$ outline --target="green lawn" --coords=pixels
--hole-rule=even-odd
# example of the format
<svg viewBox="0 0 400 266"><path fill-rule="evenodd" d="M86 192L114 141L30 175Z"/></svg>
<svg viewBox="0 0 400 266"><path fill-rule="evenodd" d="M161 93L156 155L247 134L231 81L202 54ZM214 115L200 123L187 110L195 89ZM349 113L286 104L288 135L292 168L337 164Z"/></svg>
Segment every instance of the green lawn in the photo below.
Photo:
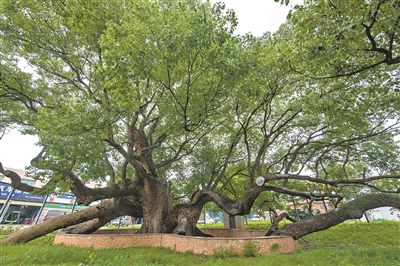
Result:
<svg viewBox="0 0 400 266"><path fill-rule="evenodd" d="M228 252L217 256L208 257L189 253L177 253L165 248L136 248L95 250L90 248L79 248L60 245L52 245L53 236L49 235L25 244L0 246L1 256L1 265L111 265L177 265L181 266L196 265L277 265L282 266L291 265L386 265L400 265L400 222L386 222L358 223L345 223L326 230L309 235L298 241L299 250L296 254L286 255L275 253L268 255L253 257L237 257ZM266 223L258 222L251 222L246 228L251 229L264 227ZM220 224L206 227L222 227Z"/></svg>

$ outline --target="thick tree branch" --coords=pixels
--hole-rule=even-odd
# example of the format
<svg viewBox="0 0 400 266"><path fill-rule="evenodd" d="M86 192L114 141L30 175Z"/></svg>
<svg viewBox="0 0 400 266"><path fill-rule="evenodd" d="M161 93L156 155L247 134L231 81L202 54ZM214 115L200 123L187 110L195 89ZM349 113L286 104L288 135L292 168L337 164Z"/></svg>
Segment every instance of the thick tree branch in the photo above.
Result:
<svg viewBox="0 0 400 266"><path fill-rule="evenodd" d="M100 219L102 222L106 222L118 216L123 215L141 216L141 208L137 209L133 206L125 204L127 200L120 201L110 200L106 200L97 205L80 211L65 215L60 216L43 222L31 227L26 228L10 235L0 238L0 244L15 243L20 243L27 242L41 236L59 229L89 221L95 219ZM100 226L100 223L96 222L90 226L90 230L86 229L85 233L89 233L97 228L95 225ZM106 217L109 219L102 219L102 217Z"/></svg>
<svg viewBox="0 0 400 266"><path fill-rule="evenodd" d="M9 170L5 170L3 167L2 163L0 161L0 173L9 178L10 178L11 182L11 186L16 189L27 192L33 192L34 190L38 192L41 191L47 191L48 188L50 188L54 187L55 183L53 180L51 180L45 184L42 188L38 188L33 186L31 186L25 183L21 182L21 178L16 172Z"/></svg>
<svg viewBox="0 0 400 266"><path fill-rule="evenodd" d="M318 215L290 224L285 225L274 233L274 235L287 235L291 236L296 240L308 234L326 229L350 219L360 219L365 211L376 208L388 206L400 209L400 198L398 195L378 194L369 194L354 200L346 204L342 207L334 211Z"/></svg>
<svg viewBox="0 0 400 266"><path fill-rule="evenodd" d="M340 184L359 184L364 185L376 180L385 179L400 179L400 174L390 174L386 175L372 176L368 178L354 179L333 180L329 180L319 179L311 176L305 175L280 174L270 173L268 173L263 175L265 182L267 182L271 180L279 180L290 179L307 181L334 186L338 186Z"/></svg>
<svg viewBox="0 0 400 266"><path fill-rule="evenodd" d="M294 223L298 221L297 220L291 217L288 213L284 212L279 215L280 216L274 217L273 222L269 230L267 231L266 236L268 236L273 235L278 229L279 231L279 227L278 225L281 220L286 219ZM274 212L274 216L276 216L276 212Z"/></svg>

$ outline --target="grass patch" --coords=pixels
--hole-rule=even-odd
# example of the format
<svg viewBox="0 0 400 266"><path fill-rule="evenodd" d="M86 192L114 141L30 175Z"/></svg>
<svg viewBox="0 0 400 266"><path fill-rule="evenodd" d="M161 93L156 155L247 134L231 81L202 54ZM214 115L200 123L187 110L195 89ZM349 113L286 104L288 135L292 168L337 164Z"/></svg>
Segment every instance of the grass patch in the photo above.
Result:
<svg viewBox="0 0 400 266"><path fill-rule="evenodd" d="M253 257L237 256L235 252L223 251L217 256L210 257L189 253L178 253L166 248L132 247L134 248L95 250L91 248L79 248L52 244L54 235L48 235L24 244L4 245L0 246L1 265L98 265L183 265L187 266L194 265L263 265L267 264L288 265L386 265L400 265L400 240L399 236L400 228L400 222L387 222L357 223L346 223L338 225L327 230L311 234L298 241L299 250L296 254L288 255L275 253ZM266 229L264 221L257 224L249 225L248 229ZM249 245L249 255L256 254L257 248ZM210 225L206 228L214 228Z"/></svg>

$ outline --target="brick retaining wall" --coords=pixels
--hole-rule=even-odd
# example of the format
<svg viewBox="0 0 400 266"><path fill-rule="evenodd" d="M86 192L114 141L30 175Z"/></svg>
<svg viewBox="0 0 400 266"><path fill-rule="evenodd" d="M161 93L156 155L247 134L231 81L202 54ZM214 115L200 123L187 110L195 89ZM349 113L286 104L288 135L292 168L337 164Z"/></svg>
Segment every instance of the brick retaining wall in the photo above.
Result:
<svg viewBox="0 0 400 266"><path fill-rule="evenodd" d="M293 238L284 236L269 236L271 237L260 236L266 233L263 231L254 231L223 229L202 229L203 232L217 236L218 237L205 237L185 236L173 234L134 234L138 229L117 229L115 230L100 230L92 234L85 235L57 233L54 240L54 244L58 244L62 243L69 246L88 247L93 247L94 249L111 248L120 248L144 246L157 247L165 247L170 248L178 252L183 252L190 251L196 254L212 255L216 249L232 249L239 254L243 254L243 248L246 242L251 241L255 242L260 248L259 254L268 254L272 252L278 252L288 254L293 253L296 249L296 242ZM236 235L233 237L220 237L219 235L231 236Z"/></svg>

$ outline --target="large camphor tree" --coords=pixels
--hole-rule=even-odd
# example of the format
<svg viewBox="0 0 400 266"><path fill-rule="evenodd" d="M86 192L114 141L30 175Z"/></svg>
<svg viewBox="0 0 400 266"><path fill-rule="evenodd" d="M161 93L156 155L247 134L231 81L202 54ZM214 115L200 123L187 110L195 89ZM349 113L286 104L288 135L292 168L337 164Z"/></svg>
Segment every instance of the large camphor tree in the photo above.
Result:
<svg viewBox="0 0 400 266"><path fill-rule="evenodd" d="M143 224L138 233L177 233L189 235L205 235L195 226L205 203L212 202L231 216L248 214L256 201L283 200L288 196L300 197L310 202L324 200L338 211L313 216L307 220L296 221L279 229L276 223L283 217L276 217L267 235L289 235L296 239L302 236L360 216L365 210L382 206L400 207L399 188L399 147L393 139L399 134L400 113L399 74L397 69L399 1L353 1L337 4L333 1L309 1L292 12L290 18L275 34L235 36L233 32L237 23L234 11L224 11L224 5L195 0L133 1L55 1L3 0L1 10L1 55L0 97L2 112L0 123L2 130L15 128L26 134L38 136L38 145L44 149L32 160L30 170L35 178L42 180L46 185L40 189L24 184L16 173L5 170L0 162L0 172L11 178L13 187L26 191L45 194L56 191L73 191L80 205L102 200L96 206L47 221L0 239L0 243L25 242L60 228L71 233L91 233L116 217L126 215L143 218ZM90 188L84 184L88 181L100 182L102 187ZM379 56L388 56L382 49L388 49L390 60L382 61ZM343 26L349 17L354 21L351 28ZM362 12L351 12L350 7L356 8L362 6ZM344 198L350 201L341 206ZM370 17L373 12L381 14Z"/></svg>

